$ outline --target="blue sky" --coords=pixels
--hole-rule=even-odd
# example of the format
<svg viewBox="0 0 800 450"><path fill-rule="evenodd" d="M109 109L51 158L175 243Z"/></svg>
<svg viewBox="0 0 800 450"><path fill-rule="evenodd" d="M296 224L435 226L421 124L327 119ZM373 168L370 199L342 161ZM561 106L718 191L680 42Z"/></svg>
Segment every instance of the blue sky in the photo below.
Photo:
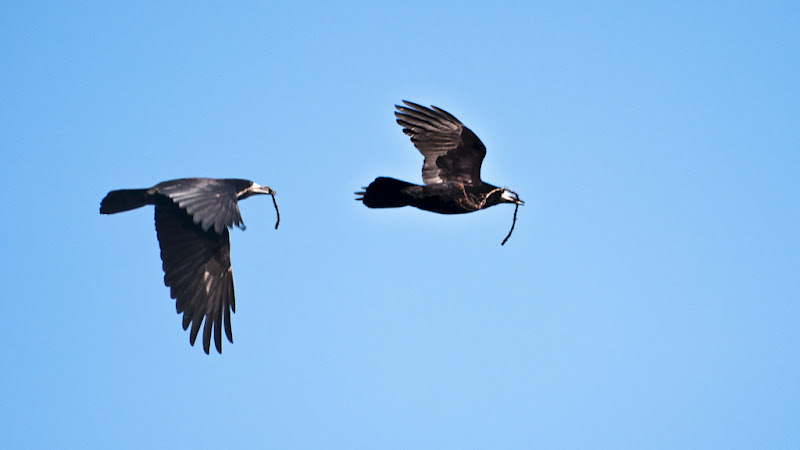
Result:
<svg viewBox="0 0 800 450"><path fill-rule="evenodd" d="M800 444L800 181L800 6L793 2L358 2L326 3L134 2L10 2L0 5L0 158L4 292L0 432L8 448L280 448L284 449L797 448ZM98 215L99 200L111 189L151 186L159 181L190 176L241 177L275 188L283 219L277 232L270 198L256 196L240 204L247 229L231 235L237 300L233 324L235 343L210 356L189 345L162 275L151 207L111 217ZM488 147L482 179L517 191L526 202L509 243L499 246L511 224L513 208L505 204L473 214L446 217L409 208L373 211L354 201L353 192L382 175L420 183L422 159L394 121L393 105L404 99L445 108L472 129Z"/></svg>

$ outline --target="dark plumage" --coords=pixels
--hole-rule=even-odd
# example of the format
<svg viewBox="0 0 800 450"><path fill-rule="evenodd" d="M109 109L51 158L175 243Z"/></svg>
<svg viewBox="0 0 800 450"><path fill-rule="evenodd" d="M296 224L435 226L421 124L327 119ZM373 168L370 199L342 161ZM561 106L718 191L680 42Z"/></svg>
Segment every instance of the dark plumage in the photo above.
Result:
<svg viewBox="0 0 800 450"><path fill-rule="evenodd" d="M165 275L164 281L176 303L177 313L183 313L183 330L191 325L190 342L193 346L204 318L203 339L204 350L208 355L213 327L215 347L220 354L222 345L221 330L223 323L228 340L232 343L231 313L235 311L234 285L230 259L229 227L245 228L237 202L253 195L271 194L278 214L274 190L248 180L231 179L188 178L162 182L149 189L129 189L110 191L101 203L100 214L113 214L155 204L155 223Z"/></svg>
<svg viewBox="0 0 800 450"><path fill-rule="evenodd" d="M434 106L429 108L407 101L402 101L408 107L396 105L397 122L424 157L422 173L424 185L417 185L392 178L379 177L361 192L356 193L366 206L373 208L386 208L408 206L444 214L455 214L472 212L502 203L525 204L516 193L506 188L500 188L484 182L480 178L481 165L487 149L476 135L451 114Z"/></svg>

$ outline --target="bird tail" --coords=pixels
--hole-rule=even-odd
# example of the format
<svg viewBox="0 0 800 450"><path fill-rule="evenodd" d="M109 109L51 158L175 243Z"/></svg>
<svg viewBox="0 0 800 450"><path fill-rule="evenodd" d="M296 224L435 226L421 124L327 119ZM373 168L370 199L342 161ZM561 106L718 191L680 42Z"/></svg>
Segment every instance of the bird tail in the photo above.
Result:
<svg viewBox="0 0 800 450"><path fill-rule="evenodd" d="M383 177L379 177L361 192L356 192L360 197L355 199L363 201L364 205L371 208L389 208L406 206L410 204L409 200L409 196L406 188L414 186L413 184L391 178Z"/></svg>
<svg viewBox="0 0 800 450"><path fill-rule="evenodd" d="M150 203L148 189L124 189L109 192L105 198L101 201L100 214L113 214L138 208L146 205Z"/></svg>

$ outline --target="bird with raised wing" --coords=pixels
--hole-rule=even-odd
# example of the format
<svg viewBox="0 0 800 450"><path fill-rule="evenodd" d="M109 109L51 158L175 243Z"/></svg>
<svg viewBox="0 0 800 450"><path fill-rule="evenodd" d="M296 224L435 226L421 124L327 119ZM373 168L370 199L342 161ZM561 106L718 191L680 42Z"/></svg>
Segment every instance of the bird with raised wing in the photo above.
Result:
<svg viewBox="0 0 800 450"><path fill-rule="evenodd" d="M237 179L187 178L162 182L148 189L127 189L110 191L101 202L100 214L113 214L138 208L147 205L155 205L155 226L160 246L165 285L169 287L171 298L175 299L177 312L183 314L183 327L185 331L191 325L190 342L193 346L203 322L203 343L205 354L209 353L212 330L216 349L220 354L222 350L221 332L223 325L228 339L232 344L231 313L235 312L234 284L230 258L229 228L236 226L245 230L237 201L259 194L271 194L277 215L276 230L280 221L274 190L247 180Z"/></svg>
<svg viewBox="0 0 800 450"><path fill-rule="evenodd" d="M525 204L515 192L505 187L501 188L482 181L480 175L481 165L486 154L486 148L479 138L455 117L446 111L435 106L427 107L404 100L405 106L396 105L397 122L424 158L422 173L424 185L418 185L387 177L378 177L361 192L356 192L360 201L369 208L390 208L408 206L443 214L456 214L473 212L503 203L510 203L518 206Z"/></svg>

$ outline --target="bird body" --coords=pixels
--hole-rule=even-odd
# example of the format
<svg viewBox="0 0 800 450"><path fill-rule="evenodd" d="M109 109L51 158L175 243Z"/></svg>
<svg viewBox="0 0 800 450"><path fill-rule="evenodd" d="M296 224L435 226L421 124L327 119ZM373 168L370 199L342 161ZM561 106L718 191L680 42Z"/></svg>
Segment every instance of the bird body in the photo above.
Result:
<svg viewBox="0 0 800 450"><path fill-rule="evenodd" d="M503 198L507 191L487 183L476 186L458 181L450 181L426 185L417 185L392 178L384 177L379 177L369 186L361 199L365 205L371 208L386 208L406 206L411 206L424 210L444 214L459 214L477 211L484 208L488 203L495 204L505 200L514 200L508 196Z"/></svg>
<svg viewBox="0 0 800 450"><path fill-rule="evenodd" d="M176 303L177 313L183 313L183 328L187 329L191 325L190 342L193 346L204 320L203 336L204 352L209 353L212 330L216 349L221 353L221 332L223 324L228 341L233 342L230 315L236 310L230 254L229 229L235 226L245 229L237 202L252 195L269 194L274 198L275 193L271 188L241 179L186 178L162 182L148 189L127 189L110 191L101 203L100 214L113 214L138 208L147 205L155 205L155 223L165 275L164 281Z"/></svg>
<svg viewBox="0 0 800 450"><path fill-rule="evenodd" d="M443 214L458 214L478 211L501 203L524 204L516 193L506 188L499 188L481 180L480 169L487 150L478 137L451 114L434 106L430 108L403 100L404 106L396 105L397 123L403 127L403 132L409 136L412 142L424 157L422 173L424 185L418 185L387 177L379 177L362 191L356 193L365 206L372 208L390 208L408 206Z"/></svg>

